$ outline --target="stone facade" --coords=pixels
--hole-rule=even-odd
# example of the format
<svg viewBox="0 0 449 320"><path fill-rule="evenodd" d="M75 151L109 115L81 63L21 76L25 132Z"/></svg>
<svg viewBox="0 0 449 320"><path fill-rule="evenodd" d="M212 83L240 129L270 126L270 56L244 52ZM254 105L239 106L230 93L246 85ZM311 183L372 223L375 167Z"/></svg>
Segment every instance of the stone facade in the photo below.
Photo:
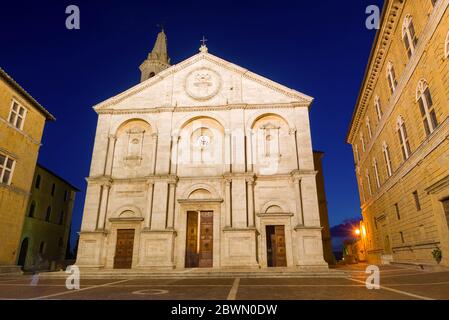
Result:
<svg viewBox="0 0 449 320"><path fill-rule="evenodd" d="M353 146L364 224L366 228L366 246L369 262L390 261L434 266L439 262L433 257L432 252L442 251L441 265L449 267L449 106L449 0L433 1L386 1L381 26L374 44L347 140Z"/></svg>
<svg viewBox="0 0 449 320"><path fill-rule="evenodd" d="M215 268L247 267L246 268L268 267L268 249L271 245L267 238L267 232L277 225L281 239L275 246L285 258L285 266L307 270L328 269L324 259L314 160L309 123L309 108L313 99L299 92L285 87L208 53L207 47L202 46L199 53L148 78L145 73L158 61L147 60L142 71L142 83L93 107L99 115L78 250L77 265L86 268L113 268L118 265L117 257L129 251L129 267L134 269L157 268L185 268L187 264L188 215L198 212L198 230L198 244L194 235L193 240L199 248L211 255L202 264ZM134 230L134 237L123 241L117 239L122 230ZM203 213L212 218L204 232L203 228ZM152 53L157 53L162 49L158 44ZM119 250L119 245L127 246L124 253Z"/></svg>
<svg viewBox="0 0 449 320"><path fill-rule="evenodd" d="M69 243L73 207L76 194L79 190L68 182L44 167L38 164L35 171L30 199L28 205L22 233L18 265L22 266L24 270L55 270L63 267Z"/></svg>
<svg viewBox="0 0 449 320"><path fill-rule="evenodd" d="M14 269L10 267L16 264L19 244L35 167L42 136L46 120L54 120L53 116L47 111L4 71L0 68L0 202L0 272Z"/></svg>

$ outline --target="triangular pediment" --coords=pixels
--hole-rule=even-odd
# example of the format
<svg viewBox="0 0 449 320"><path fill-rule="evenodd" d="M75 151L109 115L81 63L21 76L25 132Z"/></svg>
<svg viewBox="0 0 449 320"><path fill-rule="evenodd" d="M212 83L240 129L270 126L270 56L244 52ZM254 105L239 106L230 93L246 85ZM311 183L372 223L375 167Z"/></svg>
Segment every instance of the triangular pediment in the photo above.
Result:
<svg viewBox="0 0 449 320"><path fill-rule="evenodd" d="M208 106L245 105L271 105L294 104L309 106L314 99L295 90L286 87L234 64L206 52L201 52L161 72L155 76L95 106L95 110L99 112L106 110L140 110L156 108L195 107Z"/></svg>

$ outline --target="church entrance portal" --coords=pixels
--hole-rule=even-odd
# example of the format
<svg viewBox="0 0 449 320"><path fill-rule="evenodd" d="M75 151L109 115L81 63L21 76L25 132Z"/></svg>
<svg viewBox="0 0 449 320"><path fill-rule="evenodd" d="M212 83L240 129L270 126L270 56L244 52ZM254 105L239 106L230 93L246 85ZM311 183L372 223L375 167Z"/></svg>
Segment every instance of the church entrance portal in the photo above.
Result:
<svg viewBox="0 0 449 320"><path fill-rule="evenodd" d="M186 245L185 268L208 268L213 266L213 211L187 211L187 228Z"/></svg>
<svg viewBox="0 0 449 320"><path fill-rule="evenodd" d="M285 226L266 226L267 253L267 263L268 267L286 267L287 265L286 257L285 234Z"/></svg>
<svg viewBox="0 0 449 320"><path fill-rule="evenodd" d="M132 261L134 240L135 230L133 229L117 229L117 238L115 255L114 260L114 269L130 269L132 266Z"/></svg>

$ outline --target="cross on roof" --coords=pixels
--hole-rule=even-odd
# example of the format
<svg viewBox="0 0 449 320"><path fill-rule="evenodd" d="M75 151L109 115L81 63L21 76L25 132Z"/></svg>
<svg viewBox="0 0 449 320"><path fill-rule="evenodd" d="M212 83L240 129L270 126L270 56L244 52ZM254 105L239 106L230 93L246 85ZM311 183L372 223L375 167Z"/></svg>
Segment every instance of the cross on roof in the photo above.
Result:
<svg viewBox="0 0 449 320"><path fill-rule="evenodd" d="M205 46L205 43L209 40L205 38L205 36L203 36L203 37L200 41L202 42L202 46Z"/></svg>

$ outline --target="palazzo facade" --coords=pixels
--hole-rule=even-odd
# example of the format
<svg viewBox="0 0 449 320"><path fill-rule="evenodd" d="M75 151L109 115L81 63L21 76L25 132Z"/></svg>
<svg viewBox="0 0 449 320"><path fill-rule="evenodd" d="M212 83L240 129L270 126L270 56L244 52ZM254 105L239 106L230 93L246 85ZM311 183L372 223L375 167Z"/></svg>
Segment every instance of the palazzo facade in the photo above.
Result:
<svg viewBox="0 0 449 320"><path fill-rule="evenodd" d="M171 65L167 54L166 37L162 30L158 36L153 50L140 67L142 75L140 84L95 106L94 110L98 113L98 121L78 250L77 265L84 268L115 269L175 269L200 267L233 268L295 267L306 270L327 270L328 266L323 257L322 228L317 194L316 175L309 122L309 110L313 98L283 86L210 54L206 46L201 46L199 53L175 65Z"/></svg>

